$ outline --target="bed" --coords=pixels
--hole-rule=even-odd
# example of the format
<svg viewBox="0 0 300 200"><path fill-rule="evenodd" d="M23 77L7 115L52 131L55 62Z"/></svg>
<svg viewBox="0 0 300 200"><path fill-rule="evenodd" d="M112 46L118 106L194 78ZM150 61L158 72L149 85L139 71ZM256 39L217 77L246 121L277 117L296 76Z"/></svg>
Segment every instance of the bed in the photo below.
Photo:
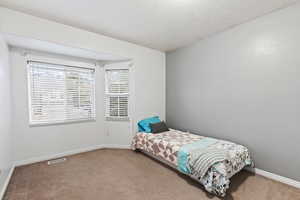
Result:
<svg viewBox="0 0 300 200"><path fill-rule="evenodd" d="M135 135L132 142L132 150L138 150L166 164L191 177L204 186L205 189L209 192L222 197L226 195L226 190L229 188L230 178L241 170L246 166L253 166L253 162L246 147L227 141L210 138L176 130L172 129L168 131L156 134L150 133L140 132Z"/></svg>

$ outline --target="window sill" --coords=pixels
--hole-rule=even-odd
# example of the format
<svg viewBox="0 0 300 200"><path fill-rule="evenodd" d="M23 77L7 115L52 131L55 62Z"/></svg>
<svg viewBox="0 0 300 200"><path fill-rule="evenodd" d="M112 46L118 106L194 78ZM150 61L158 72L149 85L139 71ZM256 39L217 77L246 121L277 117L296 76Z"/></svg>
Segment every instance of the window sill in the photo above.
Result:
<svg viewBox="0 0 300 200"><path fill-rule="evenodd" d="M106 121L118 121L123 122L121 121L125 122L129 122L130 120L130 118L128 117L105 117Z"/></svg>
<svg viewBox="0 0 300 200"><path fill-rule="evenodd" d="M47 126L58 125L71 124L80 123L91 122L95 122L96 120L96 118L92 118L94 119L89 119L75 120L61 121L47 122L35 123L31 123L30 121L29 126L30 127L34 127Z"/></svg>

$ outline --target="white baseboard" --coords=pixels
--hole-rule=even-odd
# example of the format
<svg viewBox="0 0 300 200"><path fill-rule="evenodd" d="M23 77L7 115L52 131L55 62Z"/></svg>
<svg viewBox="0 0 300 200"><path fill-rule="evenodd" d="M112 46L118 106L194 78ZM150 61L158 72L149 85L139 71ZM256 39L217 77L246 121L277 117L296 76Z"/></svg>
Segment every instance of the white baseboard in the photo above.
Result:
<svg viewBox="0 0 300 200"><path fill-rule="evenodd" d="M95 145L90 147L73 150L60 153L52 155L41 156L28 159L24 160L18 161L15 162L15 166L21 166L35 163L49 160L58 158L72 155L82 153L91 151L99 149L103 149L105 147L102 145Z"/></svg>
<svg viewBox="0 0 300 200"><path fill-rule="evenodd" d="M123 145L109 144L105 144L104 147L105 148L120 149L131 149L131 146L129 145Z"/></svg>
<svg viewBox="0 0 300 200"><path fill-rule="evenodd" d="M246 167L245 170L252 172L252 173L260 175L273 180L289 185L300 189L300 181L298 181L285 177L275 174L269 172L256 168L254 168Z"/></svg>
<svg viewBox="0 0 300 200"><path fill-rule="evenodd" d="M126 145L110 144L107 144L103 145L97 145L85 148L78 149L64 152L52 155L42 156L32 158L15 162L15 166L21 166L35 163L49 160L67 156L73 155L77 154L91 151L101 149L107 148L120 149L130 149L130 145Z"/></svg>
<svg viewBox="0 0 300 200"><path fill-rule="evenodd" d="M10 180L14 171L15 167L14 165L9 171L9 172L6 178L5 179L3 186L0 191L0 200L2 200L6 191L7 188Z"/></svg>

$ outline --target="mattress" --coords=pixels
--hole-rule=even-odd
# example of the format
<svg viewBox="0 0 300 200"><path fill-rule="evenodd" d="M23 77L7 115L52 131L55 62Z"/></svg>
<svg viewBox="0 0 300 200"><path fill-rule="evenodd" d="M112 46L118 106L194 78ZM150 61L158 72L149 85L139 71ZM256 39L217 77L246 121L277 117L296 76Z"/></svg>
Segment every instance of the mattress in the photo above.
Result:
<svg viewBox="0 0 300 200"><path fill-rule="evenodd" d="M253 166L253 162L247 148L241 145L222 140L216 140L217 141L213 146L214 149L225 150L228 154L228 159L221 162L218 162L209 167L207 171L203 177L198 177L194 174L186 174L188 175L203 185L208 192L221 196L226 196L226 191L229 187L230 179L233 175L237 173L246 166ZM178 155L182 148L188 145L207 139L207 137L197 135L172 129L169 131L157 134L146 133L140 132L135 135L132 142L132 150L140 150L177 169L179 168L178 163Z"/></svg>

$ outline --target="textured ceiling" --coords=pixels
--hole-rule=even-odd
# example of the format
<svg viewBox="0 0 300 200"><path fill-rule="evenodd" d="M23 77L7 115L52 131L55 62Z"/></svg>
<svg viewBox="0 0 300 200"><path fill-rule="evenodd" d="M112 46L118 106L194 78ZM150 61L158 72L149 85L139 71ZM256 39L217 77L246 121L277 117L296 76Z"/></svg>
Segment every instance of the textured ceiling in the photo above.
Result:
<svg viewBox="0 0 300 200"><path fill-rule="evenodd" d="M277 9L285 7L299 0L89 0L85 1L71 0L0 0L0 6L6 7L36 16L101 34L163 51L168 51L185 46L199 39L265 14Z"/></svg>

